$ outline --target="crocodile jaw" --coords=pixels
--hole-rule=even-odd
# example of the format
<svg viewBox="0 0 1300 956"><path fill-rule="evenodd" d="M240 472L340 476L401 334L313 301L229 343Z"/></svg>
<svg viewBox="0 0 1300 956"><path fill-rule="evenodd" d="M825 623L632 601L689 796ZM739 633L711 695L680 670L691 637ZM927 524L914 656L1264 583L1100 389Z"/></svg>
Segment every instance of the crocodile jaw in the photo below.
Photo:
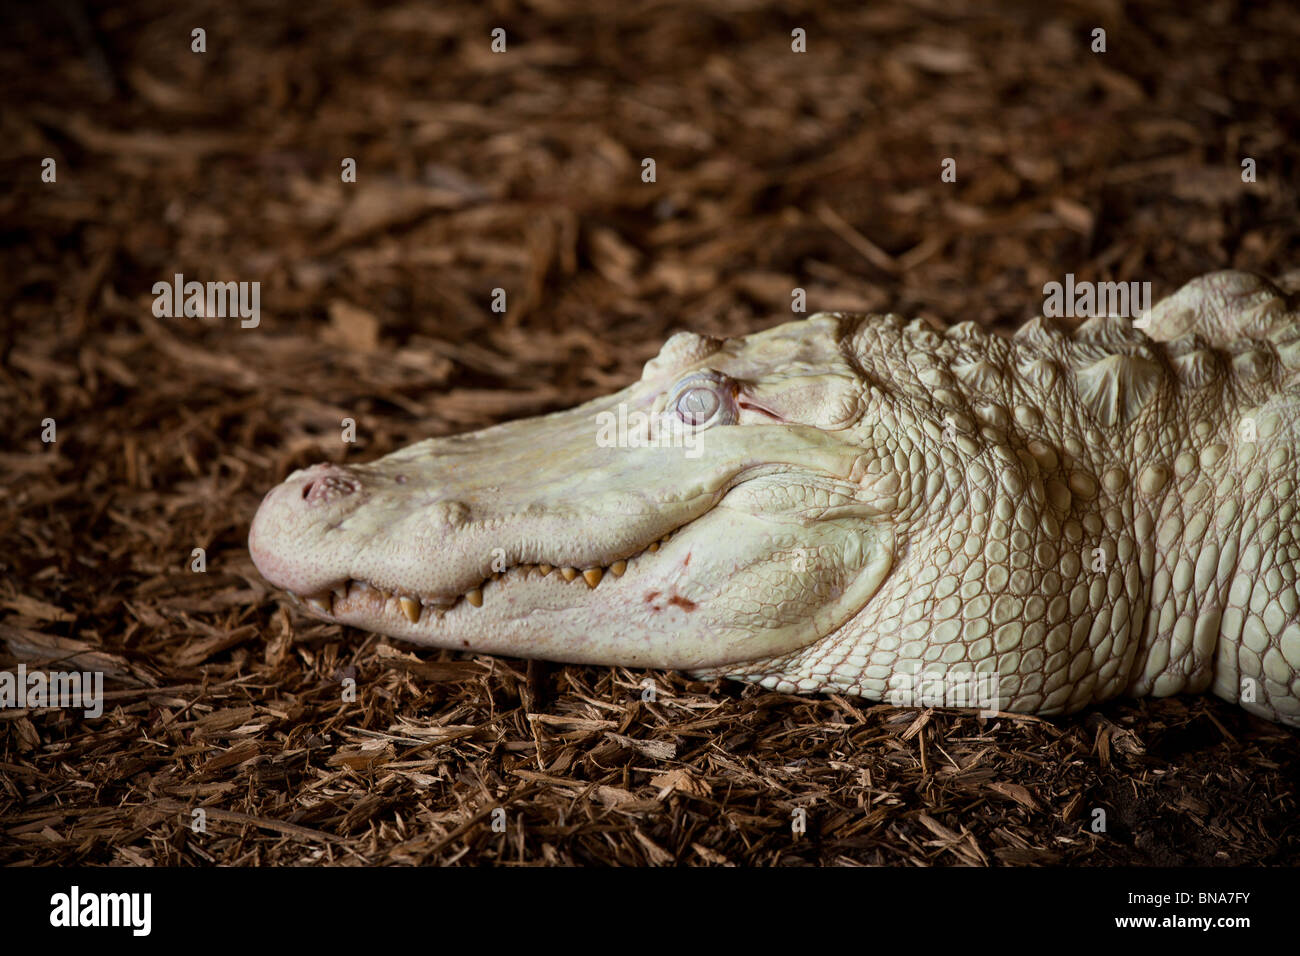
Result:
<svg viewBox="0 0 1300 956"><path fill-rule="evenodd" d="M755 537L741 530L755 524L723 503L650 549L624 560L621 576L610 566L593 566L566 579L561 567L515 566L464 594L445 599L418 595L412 588L382 589L351 577L344 585L298 598L304 609L315 616L426 645L487 653L580 663L694 669L773 657L815 641L839 627L874 592L889 570L891 554L885 545L857 555L851 571L827 562L816 568L816 578L791 575L786 566L802 561L796 549L723 553L718 542ZM825 557L848 553L859 535L829 527L821 537ZM772 522L766 529L774 540L800 538L807 549L807 531L796 523L783 526ZM757 600L740 582L769 579L772 589Z"/></svg>

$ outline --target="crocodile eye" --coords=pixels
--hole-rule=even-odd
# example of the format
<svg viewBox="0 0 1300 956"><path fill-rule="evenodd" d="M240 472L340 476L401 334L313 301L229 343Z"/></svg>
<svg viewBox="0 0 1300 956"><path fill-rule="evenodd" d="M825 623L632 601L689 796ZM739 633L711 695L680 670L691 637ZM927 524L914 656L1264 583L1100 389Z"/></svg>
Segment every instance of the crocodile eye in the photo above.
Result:
<svg viewBox="0 0 1300 956"><path fill-rule="evenodd" d="M716 424L731 424L734 420L734 388L729 379L717 372L708 371L690 377L679 384L670 406L682 423L695 428Z"/></svg>
<svg viewBox="0 0 1300 956"><path fill-rule="evenodd" d="M719 396L709 387L693 387L682 393L677 400L677 412L682 421L693 426L698 426L710 420L716 413L720 405Z"/></svg>

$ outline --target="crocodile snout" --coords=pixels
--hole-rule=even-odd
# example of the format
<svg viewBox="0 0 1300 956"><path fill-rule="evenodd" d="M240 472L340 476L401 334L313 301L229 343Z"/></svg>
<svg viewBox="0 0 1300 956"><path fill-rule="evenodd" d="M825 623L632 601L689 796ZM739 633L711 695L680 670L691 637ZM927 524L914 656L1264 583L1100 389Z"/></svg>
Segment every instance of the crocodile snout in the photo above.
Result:
<svg viewBox="0 0 1300 956"><path fill-rule="evenodd" d="M300 593L311 593L325 580L337 577L337 571L319 554L319 560L313 560L314 549L301 546L318 533L323 522L337 524L363 500L361 479L345 466L323 463L297 472L266 494L254 517L249 533L249 548L254 564L265 578L278 587Z"/></svg>

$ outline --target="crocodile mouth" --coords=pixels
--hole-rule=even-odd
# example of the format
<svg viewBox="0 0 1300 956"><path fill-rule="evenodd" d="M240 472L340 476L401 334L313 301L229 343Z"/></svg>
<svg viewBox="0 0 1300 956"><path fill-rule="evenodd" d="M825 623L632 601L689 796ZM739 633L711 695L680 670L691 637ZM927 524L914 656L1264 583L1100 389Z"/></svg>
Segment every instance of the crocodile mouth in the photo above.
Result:
<svg viewBox="0 0 1300 956"><path fill-rule="evenodd" d="M441 595L381 586L372 581L350 578L309 595L286 591L295 604L316 616L347 623L348 617L363 616L368 620L380 617L403 618L412 625L439 620L449 613L463 608L473 610L489 604L501 589L515 582L548 579L558 586L574 586L594 590L604 582L635 574L656 553L683 529L679 528L653 542L642 550L606 564L578 567L547 564L521 564L509 566L482 579L479 584L458 595Z"/></svg>

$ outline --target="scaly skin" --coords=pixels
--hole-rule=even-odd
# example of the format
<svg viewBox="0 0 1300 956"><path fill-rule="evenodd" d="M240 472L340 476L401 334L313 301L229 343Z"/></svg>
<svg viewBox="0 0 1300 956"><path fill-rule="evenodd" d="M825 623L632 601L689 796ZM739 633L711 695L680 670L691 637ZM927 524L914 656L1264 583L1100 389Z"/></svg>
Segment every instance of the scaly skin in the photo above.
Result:
<svg viewBox="0 0 1300 956"><path fill-rule="evenodd" d="M253 523L249 548L264 577L299 596L314 615L433 646L575 662L675 668L798 692L837 692L923 704L974 674L997 675L985 707L1043 714L1067 713L1121 694L1158 695L1209 690L1262 716L1300 727L1300 545L1295 503L1300 435L1300 320L1294 300L1257 276L1225 271L1194 281L1152 309L1145 335L1125 319L1093 319L1069 334L1038 318L1007 340L963 323L943 331L890 316L819 315L737 340L676 334L629 389L569 411L421 443L364 466L319 465L296 473L267 495ZM610 434L620 409L629 427Z"/></svg>

